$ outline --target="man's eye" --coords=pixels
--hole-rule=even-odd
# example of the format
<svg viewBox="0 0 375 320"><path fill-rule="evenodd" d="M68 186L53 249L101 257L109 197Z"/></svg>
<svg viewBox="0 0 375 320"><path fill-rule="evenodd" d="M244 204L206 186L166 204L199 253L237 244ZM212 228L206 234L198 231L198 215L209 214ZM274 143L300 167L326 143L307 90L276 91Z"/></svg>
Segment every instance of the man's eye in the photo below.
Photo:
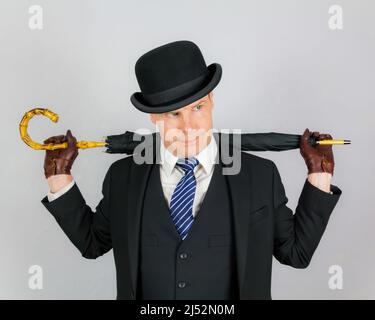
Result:
<svg viewBox="0 0 375 320"><path fill-rule="evenodd" d="M202 107L202 104L200 104L195 107L198 108L199 111Z"/></svg>

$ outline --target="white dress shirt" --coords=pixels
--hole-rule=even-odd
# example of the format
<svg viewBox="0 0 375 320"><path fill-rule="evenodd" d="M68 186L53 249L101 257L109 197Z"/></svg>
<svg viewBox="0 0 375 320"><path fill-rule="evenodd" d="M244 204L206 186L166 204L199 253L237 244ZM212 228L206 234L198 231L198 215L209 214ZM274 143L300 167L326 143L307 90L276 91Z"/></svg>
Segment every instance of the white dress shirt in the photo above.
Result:
<svg viewBox="0 0 375 320"><path fill-rule="evenodd" d="M215 138L211 135L211 142L198 154L194 156L199 160L199 164L194 169L194 173L197 181L195 196L193 204L193 216L195 217L200 207L208 188L212 176L218 148ZM183 177L184 171L178 166L176 164L178 157L174 156L169 150L165 148L164 144L161 140L160 145L160 176L164 195L169 207L173 192L181 178ZM75 181L73 181L55 193L48 192L47 197L49 201L53 201L69 190L74 185Z"/></svg>
<svg viewBox="0 0 375 320"><path fill-rule="evenodd" d="M194 156L194 157L198 159L199 163L194 169L194 173L196 180L196 188L195 197L193 203L193 216L195 217L202 203L210 182L213 172L217 151L217 144L215 138L211 135L211 141L200 153ZM169 208L172 195L178 183L184 175L184 171L178 166L176 164L178 157L174 156L169 150L165 148L163 143L161 140L160 147L160 175L165 198L167 200Z"/></svg>

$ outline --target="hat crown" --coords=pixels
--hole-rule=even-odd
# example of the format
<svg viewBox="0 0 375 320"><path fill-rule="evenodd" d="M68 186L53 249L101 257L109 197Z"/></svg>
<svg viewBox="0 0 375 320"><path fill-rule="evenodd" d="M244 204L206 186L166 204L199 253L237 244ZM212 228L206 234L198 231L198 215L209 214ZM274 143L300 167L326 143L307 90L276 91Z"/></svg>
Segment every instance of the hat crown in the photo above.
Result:
<svg viewBox="0 0 375 320"><path fill-rule="evenodd" d="M207 72L207 67L203 56L198 46L190 41L182 40L169 43L158 47L142 55L137 61L135 65L135 72L140 89L145 94L149 94L164 91L200 77Z"/></svg>

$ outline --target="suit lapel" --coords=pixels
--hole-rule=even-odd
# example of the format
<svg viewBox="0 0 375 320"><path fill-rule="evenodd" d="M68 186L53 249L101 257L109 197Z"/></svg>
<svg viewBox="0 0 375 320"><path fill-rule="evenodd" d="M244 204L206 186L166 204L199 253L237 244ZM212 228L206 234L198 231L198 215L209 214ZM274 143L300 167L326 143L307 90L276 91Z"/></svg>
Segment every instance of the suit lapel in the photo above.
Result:
<svg viewBox="0 0 375 320"><path fill-rule="evenodd" d="M128 200L127 223L128 245L130 261L133 292L135 292L137 287L138 267L139 245L139 238L141 229L141 219L146 188L153 164L160 159L158 150L157 152L153 152L153 163L149 164L150 163L136 164L133 158L129 172L130 177L127 186L131 188L131 192L129 195ZM156 148L158 148L160 140L156 142Z"/></svg>
<svg viewBox="0 0 375 320"><path fill-rule="evenodd" d="M240 170L236 175L225 174L230 195L234 226L235 245L239 288L240 292L244 279L246 265L248 234L250 203L250 177L243 169L242 156ZM219 141L218 143L220 156L221 154L221 136L219 132ZM229 165L222 163L221 155L219 160L223 167L230 167Z"/></svg>

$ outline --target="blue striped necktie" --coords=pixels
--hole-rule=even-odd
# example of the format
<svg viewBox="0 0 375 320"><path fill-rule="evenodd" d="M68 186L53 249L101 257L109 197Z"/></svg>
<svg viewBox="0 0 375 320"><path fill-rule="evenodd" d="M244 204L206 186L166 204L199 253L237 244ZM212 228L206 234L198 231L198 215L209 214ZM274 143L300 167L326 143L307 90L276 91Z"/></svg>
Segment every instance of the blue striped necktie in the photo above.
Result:
<svg viewBox="0 0 375 320"><path fill-rule="evenodd" d="M176 187L172 195L170 206L170 210L171 216L178 232L183 240L185 239L192 224L194 220L193 213L192 215L193 204L196 188L196 180L194 174L194 167L200 163L194 156L189 158L179 158L176 164L184 170L184 175L179 182Z"/></svg>

